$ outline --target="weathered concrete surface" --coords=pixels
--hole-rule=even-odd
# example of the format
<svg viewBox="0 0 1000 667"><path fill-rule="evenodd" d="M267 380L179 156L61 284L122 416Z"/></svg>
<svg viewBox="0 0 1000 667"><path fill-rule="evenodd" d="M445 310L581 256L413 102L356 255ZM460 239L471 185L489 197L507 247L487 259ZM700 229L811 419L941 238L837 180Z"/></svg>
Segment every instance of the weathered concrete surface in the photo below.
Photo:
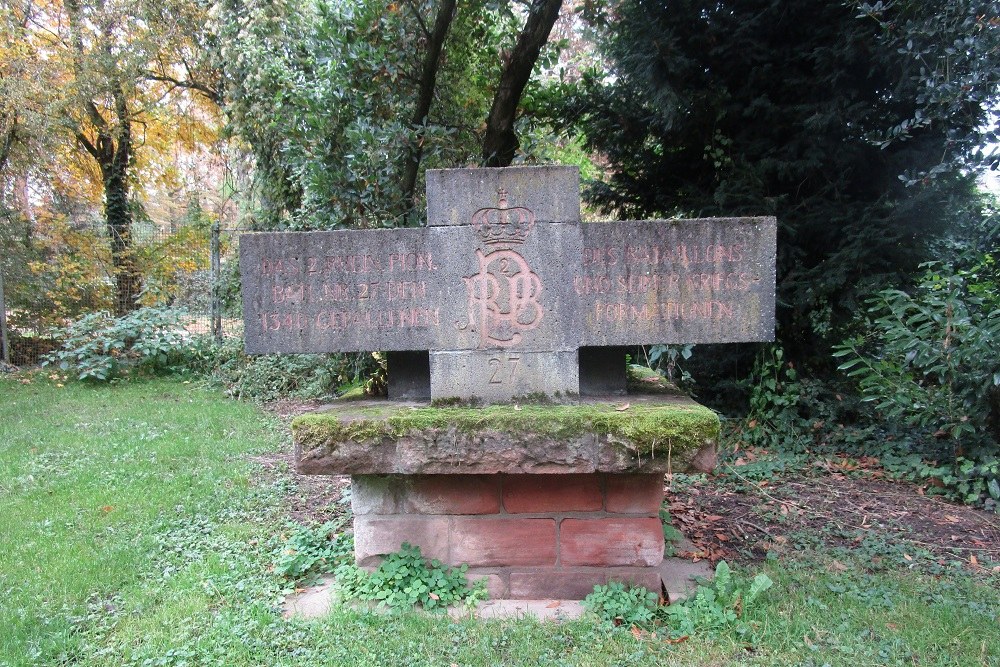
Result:
<svg viewBox="0 0 1000 667"><path fill-rule="evenodd" d="M720 423L715 413L685 398L669 396L629 396L626 403L585 399L581 405L494 406L486 408L440 408L373 401L348 402L327 411L298 417L292 426L297 468L305 474L376 474L615 473L657 473L686 470L702 450L714 450Z"/></svg>
<svg viewBox="0 0 1000 667"><path fill-rule="evenodd" d="M508 207L519 207L532 211L537 222L580 222L579 173L578 167L552 166L528 167L427 170L426 174L427 190L427 217L429 226L456 225L468 225L475 212L486 207L499 208L498 193L501 189L506 190Z"/></svg>
<svg viewBox="0 0 1000 667"><path fill-rule="evenodd" d="M667 601L671 604L681 602L690 597L696 593L699 580L711 580L714 576L714 569L711 561L705 560L694 561L676 557L668 557L663 560L659 567L660 574ZM696 547L688 540L684 538L676 545L679 552L693 552L697 551Z"/></svg>
<svg viewBox="0 0 1000 667"><path fill-rule="evenodd" d="M488 403L508 402L517 398L531 395L535 397L544 396L557 402L576 401L579 393L579 380L576 351L540 352L495 350L484 351L430 352L431 395L434 400L458 399Z"/></svg>
<svg viewBox="0 0 1000 667"><path fill-rule="evenodd" d="M583 224L583 258L573 285L584 321L580 344L598 346L658 343L711 343L774 340L776 221L774 217L682 220L627 221Z"/></svg>
<svg viewBox="0 0 1000 667"><path fill-rule="evenodd" d="M622 376L595 352L584 352L583 383L574 354L578 349L652 343L704 343L773 340L776 219L758 218L580 223L578 174L574 166L428 171L428 228L244 234L240 239L246 349L249 354L369 351L406 352L484 352L431 360L426 383L411 364L396 365L408 376L389 386L401 398L421 395L429 383L431 398L476 397L487 402L503 402L525 394L620 394ZM520 375L497 384L496 363L517 353L536 353L536 363L506 364Z"/></svg>
<svg viewBox="0 0 1000 667"><path fill-rule="evenodd" d="M446 241L435 229L349 230L319 232L243 234L240 238L240 264L243 296L246 348L249 354L431 349L463 309L466 289L460 280L441 279L447 271L462 270L446 264L442 252Z"/></svg>

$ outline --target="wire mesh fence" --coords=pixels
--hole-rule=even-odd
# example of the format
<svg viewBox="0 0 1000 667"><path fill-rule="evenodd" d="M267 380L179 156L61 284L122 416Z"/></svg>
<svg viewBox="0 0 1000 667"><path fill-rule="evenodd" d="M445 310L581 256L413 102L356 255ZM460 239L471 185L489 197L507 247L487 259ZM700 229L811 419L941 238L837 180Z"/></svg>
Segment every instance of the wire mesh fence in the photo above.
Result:
<svg viewBox="0 0 1000 667"><path fill-rule="evenodd" d="M122 294L132 308L145 306L175 309L184 314L185 329L193 335L211 335L218 339L242 336L242 306L240 301L237 248L242 229L209 224L170 226L135 223L128 231L126 258L121 251L122 236L115 238L115 231L96 226L67 230L58 247L32 253L6 247L0 266L0 360L21 367L39 365L45 356L59 345L59 330L75 318L95 312L119 313L130 308L121 305ZM122 271L134 272L134 288L122 290Z"/></svg>

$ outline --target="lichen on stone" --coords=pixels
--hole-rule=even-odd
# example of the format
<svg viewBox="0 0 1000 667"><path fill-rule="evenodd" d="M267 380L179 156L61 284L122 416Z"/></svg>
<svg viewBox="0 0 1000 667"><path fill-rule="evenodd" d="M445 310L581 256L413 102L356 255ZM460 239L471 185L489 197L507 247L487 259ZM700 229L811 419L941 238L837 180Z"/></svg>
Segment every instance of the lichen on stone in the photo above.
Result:
<svg viewBox="0 0 1000 667"><path fill-rule="evenodd" d="M342 442L374 445L415 433L454 431L474 435L492 432L515 437L519 435L569 440L590 434L606 437L608 441L632 451L666 457L669 450L675 454L700 448L718 438L719 418L713 411L690 401L647 402L625 404L603 403L587 403L576 405L541 405L469 407L446 407L350 406L328 412L300 416L292 424L295 442L301 450L333 446Z"/></svg>

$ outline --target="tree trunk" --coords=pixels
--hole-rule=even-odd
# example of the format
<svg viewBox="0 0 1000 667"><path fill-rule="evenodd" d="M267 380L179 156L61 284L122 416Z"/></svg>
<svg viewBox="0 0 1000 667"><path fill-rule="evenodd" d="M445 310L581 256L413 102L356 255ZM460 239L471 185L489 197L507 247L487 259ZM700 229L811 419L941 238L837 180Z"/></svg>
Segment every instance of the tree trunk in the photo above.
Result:
<svg viewBox="0 0 1000 667"><path fill-rule="evenodd" d="M137 300L142 282L135 260L132 233L133 220L129 197L128 169L131 157L131 130L126 103L122 95L118 92L115 96L115 109L119 122L118 137L103 137L101 142L107 146L101 166L105 199L105 213L107 230L109 234L115 283L115 315L120 316L138 308Z"/></svg>
<svg viewBox="0 0 1000 667"><path fill-rule="evenodd" d="M423 64L417 102L411 120L411 126L420 126L408 151L402 181L403 198L409 208L415 205L414 196L417 177L421 160L424 135L423 127L426 123L432 102L443 45L455 13L456 0L442 0L437 14L432 32L428 36L428 45Z"/></svg>
<svg viewBox="0 0 1000 667"><path fill-rule="evenodd" d="M519 35L514 49L503 70L488 118L483 145L483 158L485 166L494 167L510 166L519 144L514 128L518 105L541 49L546 42L553 25L558 16L562 0L533 0L528 18L523 29Z"/></svg>
<svg viewBox="0 0 1000 667"><path fill-rule="evenodd" d="M80 109L88 122L76 131L76 139L98 164L101 172L105 203L105 220L111 251L115 285L114 308L116 317L138 308L137 298L141 290L142 280L136 264L132 236L132 213L129 200L129 169L131 165L131 118L125 91L116 71L108 70L107 87L99 89L101 98L106 94L113 103L105 116L92 99L83 98ZM78 78L84 78L83 64L84 45L78 26L83 22L79 0L66 0L65 4L70 23L72 44L74 52L74 69ZM113 61L111 36L109 32L102 47L109 62ZM93 131L90 137L85 129Z"/></svg>

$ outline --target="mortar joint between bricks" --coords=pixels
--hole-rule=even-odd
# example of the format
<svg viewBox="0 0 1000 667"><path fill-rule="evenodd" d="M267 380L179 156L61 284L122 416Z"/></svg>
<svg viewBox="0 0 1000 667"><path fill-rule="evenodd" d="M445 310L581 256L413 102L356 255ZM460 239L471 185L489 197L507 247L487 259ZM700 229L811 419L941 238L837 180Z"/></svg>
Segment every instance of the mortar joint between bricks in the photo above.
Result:
<svg viewBox="0 0 1000 667"><path fill-rule="evenodd" d="M555 546L556 558L554 567L560 567L562 558L561 537L561 524L564 517L557 515L552 515L555 519Z"/></svg>

